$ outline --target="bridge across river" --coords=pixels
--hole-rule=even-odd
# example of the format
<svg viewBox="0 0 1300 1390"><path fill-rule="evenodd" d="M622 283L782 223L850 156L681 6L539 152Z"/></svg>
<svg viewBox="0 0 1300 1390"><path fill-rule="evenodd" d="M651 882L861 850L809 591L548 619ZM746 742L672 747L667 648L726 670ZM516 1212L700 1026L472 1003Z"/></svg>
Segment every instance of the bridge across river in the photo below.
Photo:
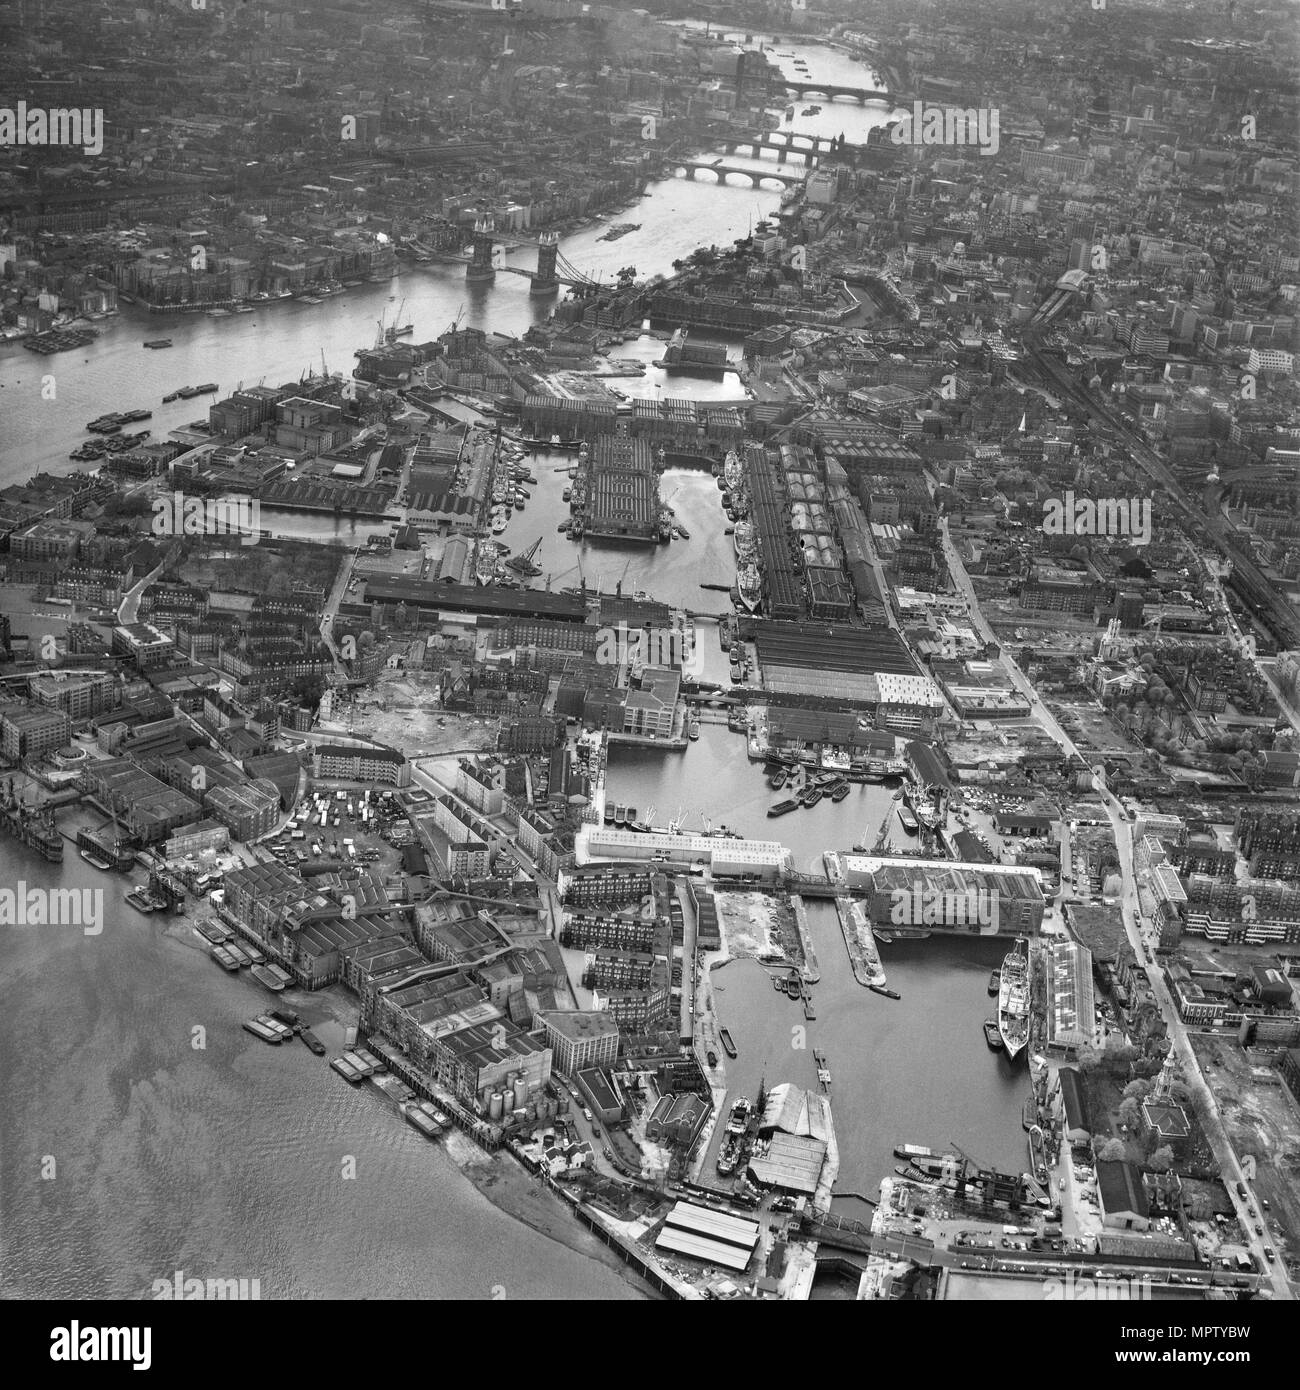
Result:
<svg viewBox="0 0 1300 1390"><path fill-rule="evenodd" d="M719 183L725 183L729 175L741 175L749 179L753 187L759 188L764 180L778 181L787 187L800 185L804 182L805 174L786 172L778 168L756 169L749 167L727 164L722 157L687 159L678 158L672 161L674 170L683 170L686 178L693 181L700 171L710 170L717 174Z"/></svg>

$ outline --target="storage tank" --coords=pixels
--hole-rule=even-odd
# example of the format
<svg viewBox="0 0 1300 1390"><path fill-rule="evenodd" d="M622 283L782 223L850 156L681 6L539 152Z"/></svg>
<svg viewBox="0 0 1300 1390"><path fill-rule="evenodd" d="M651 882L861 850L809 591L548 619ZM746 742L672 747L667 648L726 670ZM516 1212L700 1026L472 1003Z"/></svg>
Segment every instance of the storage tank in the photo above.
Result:
<svg viewBox="0 0 1300 1390"><path fill-rule="evenodd" d="M489 1118L493 1120L500 1120L504 1112L504 1100L501 1092L493 1092L490 1097L489 1106Z"/></svg>
<svg viewBox="0 0 1300 1390"><path fill-rule="evenodd" d="M513 1090L514 1103L517 1108L524 1106L528 1098L528 1086L526 1078L521 1074L515 1078Z"/></svg>

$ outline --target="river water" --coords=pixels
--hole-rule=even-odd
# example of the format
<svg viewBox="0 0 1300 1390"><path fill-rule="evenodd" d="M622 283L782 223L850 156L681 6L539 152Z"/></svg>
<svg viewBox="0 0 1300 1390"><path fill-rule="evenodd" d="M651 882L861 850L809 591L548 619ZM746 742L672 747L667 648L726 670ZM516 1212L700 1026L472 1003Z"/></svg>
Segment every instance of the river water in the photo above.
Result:
<svg viewBox="0 0 1300 1390"><path fill-rule="evenodd" d="M7 928L0 936L0 979L5 995L0 1051L0 1297L139 1297L178 1267L190 1275L260 1278L264 1297L636 1297L641 1291L576 1224L562 1245L491 1205L441 1149L418 1137L371 1087L351 1088L299 1045L269 1049L237 1026L267 1004L259 988L220 972L192 938L122 904L125 879L95 872L71 850L57 870L7 839L0 842L3 882L104 890L106 926L96 938L72 928ZM205 412L210 398L161 406L161 395L187 383L276 384L324 366L342 370L400 308L423 341L453 322L514 334L550 310L521 277L501 274L491 286L467 286L460 268L430 266L311 305L288 303L225 319L150 316L127 305L88 349L41 359L16 345L0 346L0 486L41 471L65 472L86 420L110 410L148 406L156 438ZM1013 1163L1009 1120L1021 1089L978 1044L988 946L939 943L887 948L886 966L905 999L897 1005L868 994L852 981L833 912L814 907L811 921L823 974L811 1042L831 1055L843 1186L872 1188L894 1141L946 1142L948 1131L985 1161ZM727 596L699 589L700 582L732 583L735 563L711 475L670 469L662 493L692 537L641 551L576 545L557 534L566 457L538 456L533 501L513 518L504 540L520 550L542 535L543 583L623 585L698 611L726 612ZM700 741L672 758L620 751L610 765L612 794L664 817L696 807L761 838L776 824L802 867L817 867L822 849L872 837L888 807L881 788L855 788L851 799L767 823L768 789L726 727L706 725ZM776 207L779 189L664 179L631 209L561 239L562 253L581 269L608 277L633 264L641 277L663 272L700 245L726 246ZM758 966L736 962L723 971L725 1016L743 1049L731 1077L752 1091L760 1077L811 1082L810 1058L791 1052L787 1023ZM738 378L682 378L653 369L617 383L627 394L738 398ZM825 112L784 125L859 141L889 114L878 107L823 103ZM333 994L288 997L335 1051L352 1004ZM356 541L373 528L274 513L268 523L274 531ZM800 47L813 77L867 85L866 69L828 48ZM705 678L726 678L714 626L700 624ZM613 354L652 360L662 347L648 337ZM605 224L639 221L640 231L601 243ZM143 351L143 338L171 336L172 350Z"/></svg>
<svg viewBox="0 0 1300 1390"><path fill-rule="evenodd" d="M945 1148L954 1141L982 1163L1014 1173L1026 1169L1025 1137L1019 1119L1029 1080L1023 1058L1015 1065L985 1045L981 1023L997 1009L987 994L987 977L1008 949L1005 941L938 937L916 942L880 943L882 962L899 1002L873 995L855 981L833 904L811 900L805 905L821 978L814 990L816 1020L806 1024L800 1006L773 991L769 971L750 959L731 961L714 973L720 1019L733 1034L740 1056L726 1062L729 1099L784 1081L816 1088L812 1048L827 1053L833 1074L832 1105L840 1155L838 1191L874 1196L880 1180L894 1170L893 1146L907 1142ZM753 839L777 839L791 849L796 869L821 873L823 851L873 843L886 822L895 846L905 845L889 787L854 783L849 797L768 820L765 809L784 794L768 788L761 764L748 762L742 737L722 725L704 724L700 739L678 754L614 746L608 762L608 797L662 823L684 811L684 829L701 829L700 811Z"/></svg>

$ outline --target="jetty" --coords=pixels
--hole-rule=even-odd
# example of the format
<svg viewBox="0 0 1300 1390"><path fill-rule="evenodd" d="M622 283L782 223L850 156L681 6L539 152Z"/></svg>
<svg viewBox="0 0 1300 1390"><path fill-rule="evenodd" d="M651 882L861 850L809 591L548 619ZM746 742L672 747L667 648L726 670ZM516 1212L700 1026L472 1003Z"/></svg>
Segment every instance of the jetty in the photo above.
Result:
<svg viewBox="0 0 1300 1390"><path fill-rule="evenodd" d="M836 895L835 905L854 975L858 983L869 989L882 990L886 984L886 974L882 966L868 915L863 907L846 896Z"/></svg>

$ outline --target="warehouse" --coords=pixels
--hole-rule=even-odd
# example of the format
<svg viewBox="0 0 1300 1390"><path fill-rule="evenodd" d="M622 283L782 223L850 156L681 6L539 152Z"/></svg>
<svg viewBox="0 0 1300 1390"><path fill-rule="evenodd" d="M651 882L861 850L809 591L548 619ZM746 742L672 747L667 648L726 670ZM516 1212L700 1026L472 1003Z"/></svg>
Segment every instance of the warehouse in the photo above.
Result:
<svg viewBox="0 0 1300 1390"><path fill-rule="evenodd" d="M739 1272L746 1268L757 1245L759 1230L757 1222L679 1200L667 1217L663 1228L656 1241L656 1250L673 1252Z"/></svg>

